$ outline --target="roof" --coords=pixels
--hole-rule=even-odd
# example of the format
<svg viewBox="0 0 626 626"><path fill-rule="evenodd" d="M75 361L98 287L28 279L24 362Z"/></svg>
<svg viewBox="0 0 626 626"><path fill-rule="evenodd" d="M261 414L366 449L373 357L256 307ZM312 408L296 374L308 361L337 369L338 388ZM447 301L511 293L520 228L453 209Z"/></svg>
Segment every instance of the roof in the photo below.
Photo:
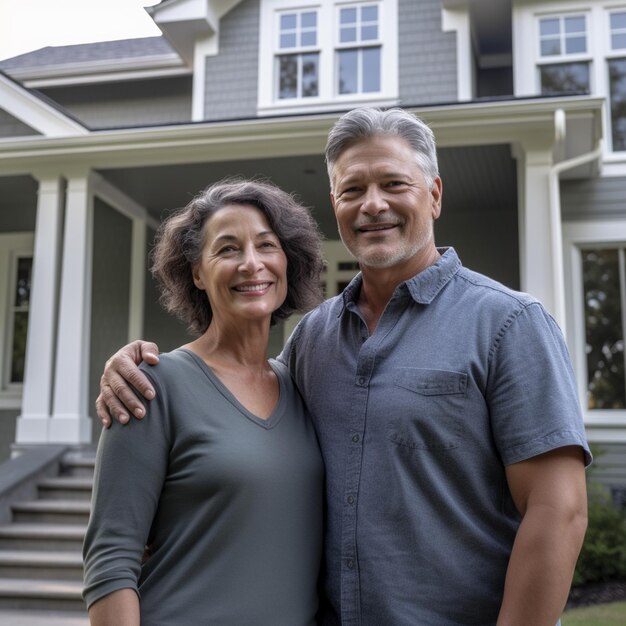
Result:
<svg viewBox="0 0 626 626"><path fill-rule="evenodd" d="M46 47L38 50L0 61L0 69L8 73L15 70L59 67L64 65L87 64L108 61L150 58L161 56L170 56L177 53L163 36L152 37L54 47Z"/></svg>

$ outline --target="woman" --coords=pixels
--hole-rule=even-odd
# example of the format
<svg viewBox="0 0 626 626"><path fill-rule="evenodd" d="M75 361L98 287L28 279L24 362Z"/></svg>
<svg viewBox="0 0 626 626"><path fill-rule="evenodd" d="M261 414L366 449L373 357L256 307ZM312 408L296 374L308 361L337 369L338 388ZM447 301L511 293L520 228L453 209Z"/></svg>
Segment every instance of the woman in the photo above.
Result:
<svg viewBox="0 0 626 626"><path fill-rule="evenodd" d="M320 301L321 245L315 221L292 197L269 183L231 179L211 186L163 223L154 252L152 272L160 283L164 306L187 322L199 338L161 357L158 366L145 368L158 394L145 408L149 418L104 430L99 444L91 515L84 546L85 596L92 625L168 625L247 624L281 626L313 624L317 608L316 583L321 552L323 467L316 438L303 404L284 366L266 359L270 327L293 312L306 310ZM142 564L144 545L150 545L151 556Z"/></svg>

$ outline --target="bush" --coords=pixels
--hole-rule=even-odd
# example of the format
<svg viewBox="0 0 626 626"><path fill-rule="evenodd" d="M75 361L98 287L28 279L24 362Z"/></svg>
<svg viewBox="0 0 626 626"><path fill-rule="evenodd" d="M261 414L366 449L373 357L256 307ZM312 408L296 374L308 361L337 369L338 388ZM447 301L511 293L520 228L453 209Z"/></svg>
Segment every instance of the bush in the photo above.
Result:
<svg viewBox="0 0 626 626"><path fill-rule="evenodd" d="M626 580L626 515L614 505L609 494L605 488L591 480L588 484L588 510L589 518L588 527L583 546L576 567L572 586L578 586L590 583L617 580Z"/></svg>

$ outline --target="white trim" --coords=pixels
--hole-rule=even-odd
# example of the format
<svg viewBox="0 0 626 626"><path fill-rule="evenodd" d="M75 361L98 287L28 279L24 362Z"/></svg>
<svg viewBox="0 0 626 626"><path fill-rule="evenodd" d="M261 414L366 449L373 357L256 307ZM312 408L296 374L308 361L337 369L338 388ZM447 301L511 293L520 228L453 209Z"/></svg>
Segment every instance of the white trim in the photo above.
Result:
<svg viewBox="0 0 626 626"><path fill-rule="evenodd" d="M0 408L20 408L22 399L23 385L7 384L7 370L10 366L11 341L9 323L9 309L11 305L10 299L14 293L15 283L15 259L19 256L33 256L34 237L32 233L0 233L0 369ZM32 299L29 307L32 307Z"/></svg>
<svg viewBox="0 0 626 626"><path fill-rule="evenodd" d="M626 441L626 410L591 410L587 408L587 368L585 348L586 344L584 312L584 301L581 248L596 245L604 246L609 245L622 246L626 245L626 215L623 219L573 221L563 222L563 237L564 269L566 285L566 307L568 323L566 337L575 372L579 398L589 435L591 441Z"/></svg>
<svg viewBox="0 0 626 626"><path fill-rule="evenodd" d="M87 135L88 131L85 127L72 120L42 100L34 97L22 87L0 74L0 99L3 109L11 115L45 136L52 137Z"/></svg>
<svg viewBox="0 0 626 626"><path fill-rule="evenodd" d="M469 5L450 8L442 8L442 30L445 32L456 32L457 46L457 97L459 101L471 100L473 96L475 79L474 72L474 65L472 61L472 48L470 22L469 9Z"/></svg>
<svg viewBox="0 0 626 626"><path fill-rule="evenodd" d="M261 3L260 22L258 80L258 115L276 115L302 112L330 110L339 106L351 107L366 103L380 106L398 104L398 27L397 0L267 0ZM381 48L381 91L376 93L337 94L335 89L336 79L335 59L337 47L337 18L339 5L379 4L379 24ZM319 51L319 88L317 97L310 97L279 100L275 98L275 66L277 31L277 11L315 9L318 13L318 45L314 48ZM362 49L363 44L354 45Z"/></svg>

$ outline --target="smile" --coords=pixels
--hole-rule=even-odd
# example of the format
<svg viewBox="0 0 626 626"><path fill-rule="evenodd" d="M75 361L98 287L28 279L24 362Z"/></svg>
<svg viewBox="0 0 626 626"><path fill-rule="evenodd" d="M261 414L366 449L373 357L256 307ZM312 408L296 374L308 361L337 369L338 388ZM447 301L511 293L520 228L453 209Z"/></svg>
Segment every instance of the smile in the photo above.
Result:
<svg viewBox="0 0 626 626"><path fill-rule="evenodd" d="M255 292L262 291L268 288L272 284L269 282L263 282L265 283L260 283L252 285L242 285L234 287L234 290L240 292Z"/></svg>
<svg viewBox="0 0 626 626"><path fill-rule="evenodd" d="M370 224L368 225L364 225L357 228L358 231L363 233L380 231L389 230L397 227L397 224Z"/></svg>

